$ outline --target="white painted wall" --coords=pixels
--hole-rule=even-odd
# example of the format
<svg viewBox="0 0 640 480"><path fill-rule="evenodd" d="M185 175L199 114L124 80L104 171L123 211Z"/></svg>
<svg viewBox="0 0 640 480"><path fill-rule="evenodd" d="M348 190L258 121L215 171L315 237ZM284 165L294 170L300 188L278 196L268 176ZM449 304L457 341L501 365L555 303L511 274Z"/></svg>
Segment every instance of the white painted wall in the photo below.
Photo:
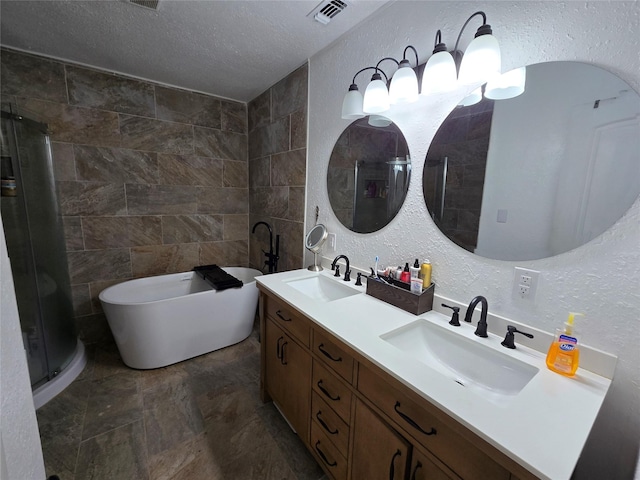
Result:
<svg viewBox="0 0 640 480"><path fill-rule="evenodd" d="M338 253L347 254L354 266L367 269L379 254L381 264L399 264L417 257L431 259L438 294L466 303L476 294L487 297L491 311L550 332L565 320L567 311L583 311L587 315L581 329L582 343L616 354L619 360L614 381L576 471L577 479L631 479L636 469L640 437L640 199L612 228L583 247L549 259L521 262L495 261L472 255L449 242L432 223L422 197L422 160L440 123L469 90L423 99L416 105L396 110L390 116L405 134L414 161L412 179L405 204L396 218L377 234L355 234L344 228L331 212L324 179L332 146L349 122L340 119L341 103L355 72L385 56L401 56L405 46L412 43L418 50L423 63L429 56L437 29L442 29L444 41L452 48L461 25L475 10L484 10L502 47L503 72L522 65L547 61L566 60L592 63L612 72L640 91L640 2L465 2L397 1L381 11L332 46L310 59L309 126L306 223L308 231L313 222L315 205L320 207L320 221L337 234ZM517 265L542 271L535 305L521 304L511 298L513 268ZM479 23L476 19L464 35L462 47L466 47ZM363 92L368 80L363 74L357 80ZM305 264L311 264L313 258L307 253Z"/></svg>
<svg viewBox="0 0 640 480"><path fill-rule="evenodd" d="M0 233L0 269L1 273L0 288L0 454L2 458L0 472L0 480L45 479L45 472L40 440L22 338L11 272L4 234ZM0 217L0 232L4 232Z"/></svg>

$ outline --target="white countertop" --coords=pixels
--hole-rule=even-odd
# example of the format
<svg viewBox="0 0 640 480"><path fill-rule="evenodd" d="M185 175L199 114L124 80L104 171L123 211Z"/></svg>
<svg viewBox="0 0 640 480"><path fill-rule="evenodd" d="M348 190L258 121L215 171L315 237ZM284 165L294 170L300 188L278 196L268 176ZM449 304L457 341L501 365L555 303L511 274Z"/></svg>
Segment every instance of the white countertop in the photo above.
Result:
<svg viewBox="0 0 640 480"><path fill-rule="evenodd" d="M520 336L516 337L517 348L512 351L499 345L503 337L489 333L489 338L474 337L475 325L463 323L464 309L460 312L462 326L456 327L448 326L449 316L433 311L416 316L365 294L365 286L356 287L352 281L348 286L362 293L328 302L314 300L286 283L294 280L320 275L344 284L341 280L333 278L330 271L315 273L305 269L257 277L257 282L272 293L294 306L317 324L332 332L335 336L475 433L526 469L543 479L561 480L570 478L612 380L579 367L575 377L568 378L548 370L545 363L546 354L519 344ZM419 319L423 318L539 369L537 373L521 391L498 404L487 399L472 390L463 389L449 378L381 339L381 335Z"/></svg>

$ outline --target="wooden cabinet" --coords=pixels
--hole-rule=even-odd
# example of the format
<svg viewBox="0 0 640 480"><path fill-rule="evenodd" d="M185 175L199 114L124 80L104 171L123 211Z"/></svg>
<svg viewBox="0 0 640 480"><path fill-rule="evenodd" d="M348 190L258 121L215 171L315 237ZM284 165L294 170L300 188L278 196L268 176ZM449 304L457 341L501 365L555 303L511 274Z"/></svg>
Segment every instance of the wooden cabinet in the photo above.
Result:
<svg viewBox="0 0 640 480"><path fill-rule="evenodd" d="M266 387L267 391L301 439L308 442L309 425L311 358L308 352L300 346L286 333L268 318L266 322L264 344L265 354L265 373L267 378Z"/></svg>
<svg viewBox="0 0 640 480"><path fill-rule="evenodd" d="M335 480L373 480L377 479L432 480L530 480L537 478L484 440L450 417L409 388L289 305L261 288L260 307L262 347L261 394L264 402L272 398L328 475Z"/></svg>
<svg viewBox="0 0 640 480"><path fill-rule="evenodd" d="M470 439L456 432L450 422L445 421L444 415L426 402L417 400L415 394L387 375L361 365L359 369L358 382L358 390L383 412L391 420L410 435L419 444L432 453L462 478L470 480L484 480L489 478L495 480L509 480L509 472L477 448Z"/></svg>
<svg viewBox="0 0 640 480"><path fill-rule="evenodd" d="M354 432L353 451L351 461L351 478L356 479L379 480L404 480L408 466L410 446L407 441L393 430L379 417L360 401L356 401L354 422L353 427Z"/></svg>
<svg viewBox="0 0 640 480"><path fill-rule="evenodd" d="M437 460L431 458L425 453L414 447L412 453L410 473L409 480L460 480L460 477L459 477L444 467L439 466L435 463Z"/></svg>

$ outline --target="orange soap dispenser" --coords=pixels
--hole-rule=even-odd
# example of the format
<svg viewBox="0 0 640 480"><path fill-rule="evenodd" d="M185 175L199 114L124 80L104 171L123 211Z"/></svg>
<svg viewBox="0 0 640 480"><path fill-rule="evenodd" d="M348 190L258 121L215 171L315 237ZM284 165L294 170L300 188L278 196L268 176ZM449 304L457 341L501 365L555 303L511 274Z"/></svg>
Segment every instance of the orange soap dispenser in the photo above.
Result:
<svg viewBox="0 0 640 480"><path fill-rule="evenodd" d="M564 325L564 328L557 329L554 341L550 346L546 359L546 364L550 370L569 377L574 376L579 364L579 352L578 341L574 331L575 315L581 316L585 315L581 313L570 312L567 320Z"/></svg>

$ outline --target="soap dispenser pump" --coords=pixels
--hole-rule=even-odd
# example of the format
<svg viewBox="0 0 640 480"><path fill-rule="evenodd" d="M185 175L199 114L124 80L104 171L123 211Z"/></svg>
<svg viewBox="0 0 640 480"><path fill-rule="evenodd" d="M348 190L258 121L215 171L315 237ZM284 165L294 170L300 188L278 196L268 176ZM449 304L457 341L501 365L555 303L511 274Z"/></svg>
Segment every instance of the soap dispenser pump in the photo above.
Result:
<svg viewBox="0 0 640 480"><path fill-rule="evenodd" d="M584 314L580 313L570 312L567 320L562 328L557 329L554 341L550 346L546 359L546 363L549 369L562 375L570 377L575 375L579 364L579 353L578 340L574 332L574 326L575 316L583 316Z"/></svg>

